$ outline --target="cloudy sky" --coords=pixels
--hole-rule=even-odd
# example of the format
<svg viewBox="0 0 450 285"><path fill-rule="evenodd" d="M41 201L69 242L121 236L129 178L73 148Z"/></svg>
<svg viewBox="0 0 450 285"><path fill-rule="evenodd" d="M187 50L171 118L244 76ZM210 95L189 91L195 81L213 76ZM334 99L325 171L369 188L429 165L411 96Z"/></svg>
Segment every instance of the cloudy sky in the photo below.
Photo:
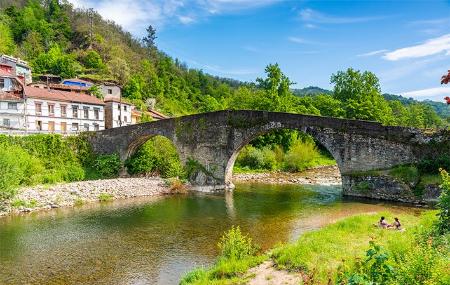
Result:
<svg viewBox="0 0 450 285"><path fill-rule="evenodd" d="M319 1L243 0L70 0L75 7L94 8L104 17L114 21L140 39L144 34L146 27L150 24L157 28L157 44L160 49L193 67L198 68L215 75L250 81L263 74L264 67L270 63L279 63L283 71L296 83L295 87L318 86L324 88L331 88L329 80L332 73L350 67L374 72L380 79L383 92L399 94L420 99L432 99L441 102L443 97L450 95L450 86L440 86L440 78L450 67L450 0L382 1Z"/></svg>

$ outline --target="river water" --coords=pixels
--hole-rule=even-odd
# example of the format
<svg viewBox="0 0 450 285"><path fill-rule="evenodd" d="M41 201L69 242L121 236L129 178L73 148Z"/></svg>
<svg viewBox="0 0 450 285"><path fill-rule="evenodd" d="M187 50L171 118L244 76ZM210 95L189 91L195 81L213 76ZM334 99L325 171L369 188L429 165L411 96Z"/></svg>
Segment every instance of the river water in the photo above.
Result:
<svg viewBox="0 0 450 285"><path fill-rule="evenodd" d="M225 195L214 195L196 194L117 201L107 203L86 205L77 208L63 209L0 218L0 284L177 284L183 273L199 266L207 266L212 264L217 254L217 243L222 233L233 225L238 225L256 241L263 249L267 249L279 242L293 241L305 231L312 230L341 218L359 213L368 213L381 211L419 213L419 209L382 202L343 199L339 186L318 186L238 184L234 193Z"/></svg>

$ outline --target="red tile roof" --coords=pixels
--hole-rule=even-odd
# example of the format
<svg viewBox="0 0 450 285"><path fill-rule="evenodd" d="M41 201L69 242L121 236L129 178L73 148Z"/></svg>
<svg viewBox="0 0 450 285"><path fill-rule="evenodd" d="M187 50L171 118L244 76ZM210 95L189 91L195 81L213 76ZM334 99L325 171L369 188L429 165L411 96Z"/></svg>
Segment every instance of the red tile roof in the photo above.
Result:
<svg viewBox="0 0 450 285"><path fill-rule="evenodd" d="M25 89L25 95L32 98L69 102L80 103L84 103L98 105L104 105L104 102L93 96L87 95L86 94L69 92L51 89L51 90L26 86Z"/></svg>
<svg viewBox="0 0 450 285"><path fill-rule="evenodd" d="M150 112L153 118L161 119L165 119L169 118L169 117L161 113L154 110L150 110L147 112Z"/></svg>
<svg viewBox="0 0 450 285"><path fill-rule="evenodd" d="M6 92L0 91L0 100L5 101L22 101L23 99L21 98L19 94L15 94L11 92Z"/></svg>

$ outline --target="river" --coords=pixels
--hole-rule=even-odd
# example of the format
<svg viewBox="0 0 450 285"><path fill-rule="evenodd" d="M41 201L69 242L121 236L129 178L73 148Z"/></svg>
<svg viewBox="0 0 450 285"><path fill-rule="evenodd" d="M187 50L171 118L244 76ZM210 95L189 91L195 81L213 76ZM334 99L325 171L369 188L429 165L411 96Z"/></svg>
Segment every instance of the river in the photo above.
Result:
<svg viewBox="0 0 450 285"><path fill-rule="evenodd" d="M238 225L254 239L263 249L267 249L279 242L293 241L304 232L353 214L382 211L420 213L420 209L392 203L346 199L341 196L340 186L321 186L238 184L234 193L225 195L196 194L124 200L42 212L0 218L0 284L176 284L184 273L198 266L209 266L217 255L217 243L222 233L233 225Z"/></svg>

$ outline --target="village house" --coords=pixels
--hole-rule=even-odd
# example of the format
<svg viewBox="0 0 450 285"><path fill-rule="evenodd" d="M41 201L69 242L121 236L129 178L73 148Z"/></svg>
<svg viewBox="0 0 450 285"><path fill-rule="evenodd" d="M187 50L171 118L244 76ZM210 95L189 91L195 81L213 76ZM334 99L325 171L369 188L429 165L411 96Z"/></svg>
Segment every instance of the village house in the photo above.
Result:
<svg viewBox="0 0 450 285"><path fill-rule="evenodd" d="M6 131L22 129L25 127L26 118L25 107L25 102L23 94L24 88L20 81L14 76L7 72L0 70L0 131Z"/></svg>
<svg viewBox="0 0 450 285"><path fill-rule="evenodd" d="M31 69L27 62L17 58L11 56L5 55L0 55L0 65L9 66L11 67L11 73L19 78L24 84L28 84L32 82L32 74Z"/></svg>
<svg viewBox="0 0 450 285"><path fill-rule="evenodd" d="M82 94L74 94L70 92L56 90L31 87L26 86L25 89L26 102L27 124L27 130L31 131L44 132L69 133L75 133L83 131L96 131L105 129L104 118L105 113L104 108L104 102L93 96Z"/></svg>

